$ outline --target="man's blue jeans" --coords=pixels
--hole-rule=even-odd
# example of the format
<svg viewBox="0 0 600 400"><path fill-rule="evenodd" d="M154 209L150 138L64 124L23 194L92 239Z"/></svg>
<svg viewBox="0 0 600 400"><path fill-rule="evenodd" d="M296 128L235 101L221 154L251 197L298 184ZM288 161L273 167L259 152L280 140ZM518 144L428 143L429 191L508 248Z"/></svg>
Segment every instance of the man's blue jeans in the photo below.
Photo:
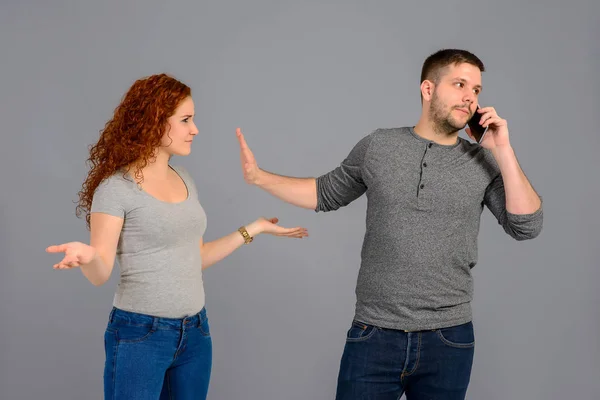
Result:
<svg viewBox="0 0 600 400"><path fill-rule="evenodd" d="M404 393L408 400L461 400L465 398L470 379L474 353L474 331L472 322L453 327L428 331L410 332L380 328L354 320L348 331L338 379L337 400L399 400Z"/></svg>
<svg viewBox="0 0 600 400"><path fill-rule="evenodd" d="M104 373L104 391L106 400L169 399L183 400L188 399L201 400L207 396L212 364L212 342L205 308L193 316L180 319L161 318L148 315L133 313L113 307L105 333L105 351L106 357Z"/></svg>

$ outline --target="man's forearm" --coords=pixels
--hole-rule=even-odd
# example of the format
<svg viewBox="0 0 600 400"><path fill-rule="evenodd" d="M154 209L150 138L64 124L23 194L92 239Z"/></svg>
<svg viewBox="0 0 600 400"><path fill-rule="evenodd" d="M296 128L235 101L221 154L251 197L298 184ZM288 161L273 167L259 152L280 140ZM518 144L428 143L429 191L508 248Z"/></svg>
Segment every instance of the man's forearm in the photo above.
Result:
<svg viewBox="0 0 600 400"><path fill-rule="evenodd" d="M316 178L304 178L288 177L274 174L260 169L255 185L266 191L272 195L286 202L299 207L314 210L317 206L317 199Z"/></svg>
<svg viewBox="0 0 600 400"><path fill-rule="evenodd" d="M526 177L521 168L512 147L508 146L505 147L492 149L492 153L496 160L499 166L504 184L506 200L506 208L509 213L516 214L529 214L533 213L539 209L541 204L541 200Z"/></svg>

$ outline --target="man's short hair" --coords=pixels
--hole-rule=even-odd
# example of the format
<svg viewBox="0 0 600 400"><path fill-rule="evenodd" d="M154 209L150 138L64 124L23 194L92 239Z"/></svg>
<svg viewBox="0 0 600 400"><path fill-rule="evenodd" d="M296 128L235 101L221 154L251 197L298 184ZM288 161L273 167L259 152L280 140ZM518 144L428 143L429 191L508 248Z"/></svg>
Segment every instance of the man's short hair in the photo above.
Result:
<svg viewBox="0 0 600 400"><path fill-rule="evenodd" d="M422 68L420 84L425 80L429 80L437 84L442 74L443 69L450 65L454 64L469 63L479 68L482 73L486 70L483 63L479 58L469 51L458 49L442 49L428 56L424 62Z"/></svg>

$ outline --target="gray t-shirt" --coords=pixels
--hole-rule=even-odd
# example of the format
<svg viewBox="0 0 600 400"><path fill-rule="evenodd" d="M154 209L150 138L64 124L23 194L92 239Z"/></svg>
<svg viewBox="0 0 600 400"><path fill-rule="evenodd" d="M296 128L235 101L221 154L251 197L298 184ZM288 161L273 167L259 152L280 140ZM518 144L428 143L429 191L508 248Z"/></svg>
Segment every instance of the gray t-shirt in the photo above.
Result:
<svg viewBox="0 0 600 400"><path fill-rule="evenodd" d="M367 197L366 231L361 254L362 259L356 289L356 319L382 327L410 331L443 328L468 322L472 319L471 302L473 295L472 269L477 262L477 240L480 224L480 217L485 206L490 210L506 233L519 241L536 237L542 229L543 214L542 207L530 215L516 215L506 212L503 180L498 166L490 151L461 138L453 145L440 145L418 136L411 126L393 129L379 129L360 140L347 157L337 168L317 178L318 203L316 211L331 211L347 205L365 193Z"/></svg>
<svg viewBox="0 0 600 400"><path fill-rule="evenodd" d="M170 318L180 318L198 313L204 306L205 298L199 242L205 232L207 223L204 210L198 200L198 193L192 178L182 166L173 167L187 186L188 196L184 201L177 203L162 202L138 187L131 177L119 172L104 180L97 188L93 198L91 212L100 212L116 216L124 219L122 231L119 239L116 258L120 267L120 279L113 303L115 307L128 311Z"/></svg>

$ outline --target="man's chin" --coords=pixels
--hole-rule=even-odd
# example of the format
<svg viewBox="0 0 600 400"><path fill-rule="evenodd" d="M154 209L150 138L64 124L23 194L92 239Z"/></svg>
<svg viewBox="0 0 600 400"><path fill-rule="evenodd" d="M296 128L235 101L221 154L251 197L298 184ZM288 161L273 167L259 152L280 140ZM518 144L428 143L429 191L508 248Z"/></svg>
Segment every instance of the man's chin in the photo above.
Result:
<svg viewBox="0 0 600 400"><path fill-rule="evenodd" d="M464 121L458 121L454 119L450 119L449 118L448 123L450 126L458 131L463 129L467 126L468 120L463 122Z"/></svg>

